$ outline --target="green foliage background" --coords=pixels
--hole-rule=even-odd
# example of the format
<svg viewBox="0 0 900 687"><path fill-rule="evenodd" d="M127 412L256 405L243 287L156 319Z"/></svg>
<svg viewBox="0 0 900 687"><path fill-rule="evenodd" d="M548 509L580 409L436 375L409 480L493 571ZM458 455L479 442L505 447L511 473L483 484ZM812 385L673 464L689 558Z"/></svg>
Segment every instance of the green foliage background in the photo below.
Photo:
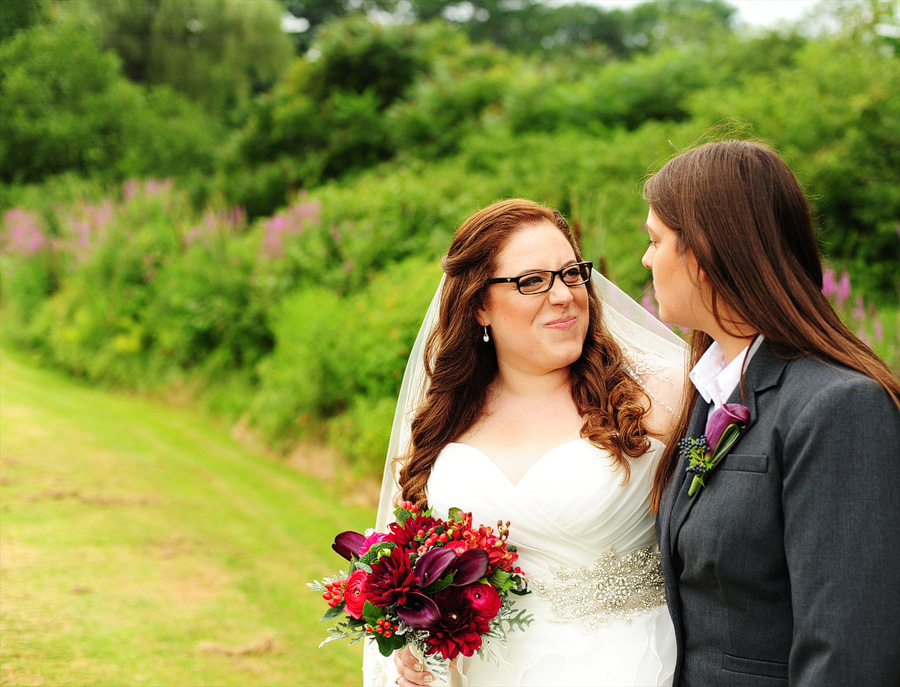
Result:
<svg viewBox="0 0 900 687"><path fill-rule="evenodd" d="M643 250L641 181L673 154L703 140L732 136L759 138L779 149L805 184L819 220L823 250L833 271L852 275L852 295L844 289L834 297L847 319L897 370L900 255L900 54L896 4L871 0L824 5L821 16L775 31L737 30L729 6L715 0L663 0L609 13L584 7L475 2L476 20L455 17L446 3L417 3L405 14L386 2L366 7L396 14L386 23L337 5L331 18L315 3L147 1L137 10L125 0L49 0L19 3L0 42L0 278L0 326L4 340L95 384L187 400L241 426L284 454L299 442L327 442L347 455L357 475L378 475L405 360L440 273L439 260L456 226L475 209L504 197L525 196L560 208L579 231L587 255L628 292L641 299L649 279L638 261ZM293 40L279 28L283 8L311 19L309 32Z"/></svg>

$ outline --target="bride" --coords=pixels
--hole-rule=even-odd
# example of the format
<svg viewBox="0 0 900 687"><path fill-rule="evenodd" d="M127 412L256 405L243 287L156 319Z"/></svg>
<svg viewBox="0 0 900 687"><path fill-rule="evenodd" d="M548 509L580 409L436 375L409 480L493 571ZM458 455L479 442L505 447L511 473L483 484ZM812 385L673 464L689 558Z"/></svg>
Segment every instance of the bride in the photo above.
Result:
<svg viewBox="0 0 900 687"><path fill-rule="evenodd" d="M432 507L439 518L454 506L473 513L475 522L511 521L509 542L515 544L532 593L514 602L535 617L530 627L510 632L499 665L477 656L459 659L450 678L459 685L670 685L675 663L675 636L666 608L649 497L653 474L681 397L685 348L681 341L601 276L583 259L569 226L558 212L525 199L500 201L474 214L458 229L443 264L445 274L411 354L398 405L382 491L378 529L383 530L397 498ZM406 649L385 660L367 646L364 669L365 685L427 684L432 678Z"/></svg>

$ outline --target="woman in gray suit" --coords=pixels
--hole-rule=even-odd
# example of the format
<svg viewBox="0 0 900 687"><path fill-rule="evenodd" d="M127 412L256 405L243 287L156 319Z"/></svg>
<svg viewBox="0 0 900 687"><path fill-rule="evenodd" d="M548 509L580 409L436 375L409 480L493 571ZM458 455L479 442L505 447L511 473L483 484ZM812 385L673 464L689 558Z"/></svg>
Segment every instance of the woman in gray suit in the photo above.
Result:
<svg viewBox="0 0 900 687"><path fill-rule="evenodd" d="M710 143L675 157L645 184L650 244L642 263L652 271L661 320L692 330L692 380L677 434L656 472L653 495L669 609L675 625L678 651L675 686L854 685L897 687L900 677L900 382L880 359L843 325L821 292L823 273L809 207L798 181L778 155L764 145L742 141Z"/></svg>

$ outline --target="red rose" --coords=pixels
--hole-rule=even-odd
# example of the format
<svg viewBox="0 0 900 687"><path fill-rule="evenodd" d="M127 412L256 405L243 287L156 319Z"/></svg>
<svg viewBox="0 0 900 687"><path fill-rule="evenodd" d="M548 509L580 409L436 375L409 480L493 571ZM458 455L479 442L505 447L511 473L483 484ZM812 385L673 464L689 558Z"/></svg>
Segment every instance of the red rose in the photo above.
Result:
<svg viewBox="0 0 900 687"><path fill-rule="evenodd" d="M468 600L475 613L486 620L491 620L496 616L500 609L502 601L494 586L488 583L474 583L461 588L464 594ZM349 598L349 594L345 594L345 598Z"/></svg>
<svg viewBox="0 0 900 687"><path fill-rule="evenodd" d="M349 575L344 591L344 599L347 612L354 618L358 619L362 618L364 605L366 600L366 596L364 588L368 575L365 571L360 569L355 571Z"/></svg>
<svg viewBox="0 0 900 687"><path fill-rule="evenodd" d="M433 598L441 613L441 617L430 629L428 654L439 653L448 659L454 659L461 653L466 656L471 656L482 646L482 635L490 630L489 620L475 611L468 597L460 587L451 587L436 594Z"/></svg>

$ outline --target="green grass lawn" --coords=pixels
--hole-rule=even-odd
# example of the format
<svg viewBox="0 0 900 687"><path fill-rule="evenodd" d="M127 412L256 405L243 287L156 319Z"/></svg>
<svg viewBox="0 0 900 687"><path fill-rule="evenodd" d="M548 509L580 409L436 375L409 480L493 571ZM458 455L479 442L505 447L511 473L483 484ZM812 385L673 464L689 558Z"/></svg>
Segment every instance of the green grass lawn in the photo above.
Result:
<svg viewBox="0 0 900 687"><path fill-rule="evenodd" d="M361 683L361 648L335 643L318 648L328 625L318 622L326 606L304 583L339 570L343 561L329 549L334 534L345 529L362 529L372 524L372 509L354 504L332 484L320 482L247 450L229 437L228 432L197 413L80 386L62 375L31 365L22 354L3 351L0 360L0 680L5 685L242 685L348 685Z"/></svg>

